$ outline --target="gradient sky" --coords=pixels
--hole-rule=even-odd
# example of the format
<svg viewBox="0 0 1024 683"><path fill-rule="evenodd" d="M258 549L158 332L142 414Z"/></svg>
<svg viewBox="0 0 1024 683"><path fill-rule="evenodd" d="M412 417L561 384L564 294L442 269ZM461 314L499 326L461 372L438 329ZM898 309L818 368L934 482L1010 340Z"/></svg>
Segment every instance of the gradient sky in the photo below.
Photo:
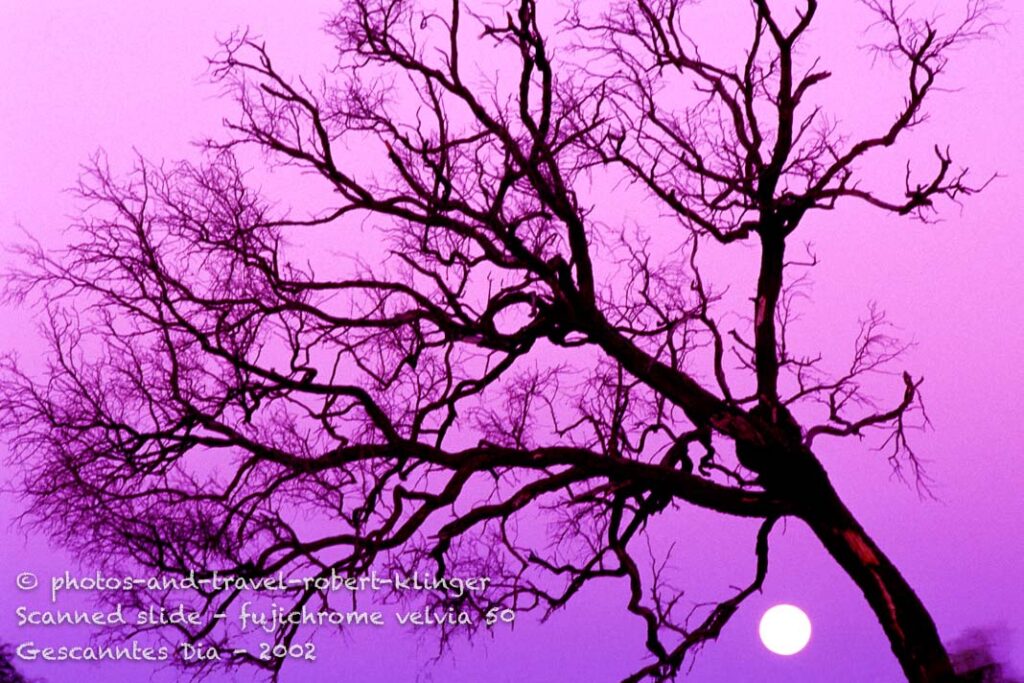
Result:
<svg viewBox="0 0 1024 683"><path fill-rule="evenodd" d="M1024 9L1008 2L1005 31L956 55L948 83L961 89L935 98L929 123L916 132L909 150L948 142L958 162L1003 177L962 208L945 206L944 222L927 226L856 208L818 220L809 233L821 261L804 325L818 330L815 344L849 346L866 301L876 300L916 345L904 365L925 377L925 398L934 429L918 436L917 450L926 461L938 501L921 501L912 489L892 479L884 457L857 443L832 444L822 452L836 486L856 515L917 590L948 642L972 628L1004 629L1003 655L1024 672L1024 465L1023 398L1024 232L1019 229L1024 152L1019 112L1024 104ZM0 241L23 241L22 230L53 246L77 205L63 189L74 183L81 163L102 146L115 167L125 168L134 148L152 159L188 156L190 140L216 133L226 105L204 81L205 58L216 50L215 37L245 24L264 36L283 71L315 73L332 48L319 29L333 3L202 0L153 3L0 0ZM873 616L855 587L798 521L773 534L771 563L764 592L747 603L720 639L701 655L687 680L702 682L898 681L899 669ZM458 647L454 656L428 667L432 644L396 630L330 643L332 652L318 665L286 667L285 681L363 680L368 681L614 681L637 666L643 653L640 631L627 613L622 589L589 590L544 626L524 622L496 639ZM700 549L684 562L694 570L686 584L702 597L700 576L723 570L733 583L750 580L753 528L749 522L723 521L708 513L687 509L672 517L670 532L683 548ZM41 605L39 596L17 593L13 580L18 571L52 572L74 564L39 538L27 538L5 525L0 531L0 642L73 640L52 630L18 631L12 614L17 604ZM847 31L826 64L837 76L830 102L852 127L863 125L894 99L857 45L860 37ZM756 624L765 608L780 601L801 605L811 616L815 633L807 650L789 659L768 654L757 640ZM0 309L0 345L33 357L33 323L27 311ZM101 678L93 667L52 664L22 667L26 672L54 683ZM863 25L866 15L847 0L823 8L818 37L829 36L830 27ZM105 668L101 680L144 681L151 673L139 664ZM5 522L18 513L18 502L6 495L0 513ZM174 672L162 672L157 680L176 681ZM898 170L903 156L888 157Z"/></svg>

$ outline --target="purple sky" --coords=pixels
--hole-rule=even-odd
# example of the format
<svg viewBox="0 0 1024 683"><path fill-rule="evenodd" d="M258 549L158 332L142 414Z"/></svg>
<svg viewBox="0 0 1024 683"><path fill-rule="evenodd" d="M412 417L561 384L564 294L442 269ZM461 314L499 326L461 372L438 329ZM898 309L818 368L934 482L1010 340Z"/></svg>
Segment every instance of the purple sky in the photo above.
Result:
<svg viewBox="0 0 1024 683"><path fill-rule="evenodd" d="M891 479L884 457L857 443L830 444L820 452L846 502L919 593L947 642L970 628L1007 628L1004 654L1024 672L1024 501L1022 401L1024 321L1020 177L1024 167L1020 120L1024 64L1019 3L1007 3L1007 27L992 40L957 54L948 82L963 89L934 99L930 122L915 133L912 142L887 158L898 172L905 152L949 142L957 162L1004 177L963 207L945 206L943 223L927 226L856 208L815 220L808 233L821 260L804 326L816 329L815 345L848 347L867 301L876 299L916 346L904 364L925 378L925 398L934 429L918 436L917 449L928 465L938 502L920 500L913 489ZM63 190L75 181L79 164L102 145L115 167L124 167L134 147L151 159L187 156L189 140L216 133L226 105L204 81L205 58L216 49L214 37L245 23L264 36L283 71L315 73L331 50L319 29L331 2L290 3L182 0L170 3L40 1L5 4L0 16L0 241L22 241L18 227L54 246L77 204ZM856 589L799 522L774 535L766 590L748 602L720 639L697 660L689 681L897 681L900 672L877 623ZM460 647L452 658L427 667L432 646L397 630L332 645L333 652L320 664L286 669L285 681L335 681L343 670L351 681L615 681L640 663L643 642L620 589L588 592L546 625L524 623L491 641ZM700 580L721 568L729 582L747 581L752 570L752 526L685 509L665 524L696 569L686 584L701 598L715 597ZM0 642L68 639L55 630L17 630L12 612L19 603L41 606L40 598L17 593L13 576L22 571L52 572L71 564L39 539L26 539L4 526L0 532ZM896 97L856 47L860 37L847 31L827 65L837 76L828 100L856 131ZM757 641L756 624L765 608L779 602L797 603L809 613L815 632L807 651L788 659L769 654ZM26 311L0 310L0 348L18 348L31 360L33 324ZM55 664L23 668L54 683L100 677L95 669ZM864 24L863 10L824 8L818 37L833 27ZM121 665L103 673L103 681L146 679L139 665ZM0 518L13 519L19 504L6 496Z"/></svg>

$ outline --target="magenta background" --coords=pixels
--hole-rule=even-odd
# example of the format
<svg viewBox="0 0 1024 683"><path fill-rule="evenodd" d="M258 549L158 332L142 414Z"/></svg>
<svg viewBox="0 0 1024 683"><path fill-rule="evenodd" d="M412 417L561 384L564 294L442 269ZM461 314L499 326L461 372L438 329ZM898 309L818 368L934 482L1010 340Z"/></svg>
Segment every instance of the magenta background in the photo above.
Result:
<svg viewBox="0 0 1024 683"><path fill-rule="evenodd" d="M1020 116L1024 78L1018 2L1004 10L1007 28L990 41L957 55L948 82L965 90L940 96L932 103L932 118L891 161L899 171L903 151L927 148L933 140L951 143L955 159L984 172L999 171L1004 177L962 210L946 206L944 223L927 227L854 207L808 227L822 261L807 322L820 330L817 346L848 348L864 303L875 298L918 345L905 364L925 377L926 402L935 428L916 442L933 478L939 502L922 502L910 488L891 480L884 459L857 443L835 444L825 462L851 507L916 588L948 641L970 628L1005 627L1004 654L1024 671L1024 499L1022 407L1024 310L1022 203L1018 185L1024 166ZM0 9L0 241L22 241L18 227L54 246L76 204L62 189L74 183L78 165L102 145L116 167L128 164L133 146L152 159L187 156L189 141L216 131L227 106L203 80L205 58L215 50L214 37L245 23L264 36L283 71L315 73L331 52L318 28L333 4L182 0L175 3L4 1ZM750 600L721 638L697 660L691 681L900 681L899 670L873 617L855 588L797 522L773 536L771 565L764 593ZM642 634L626 613L621 589L585 592L574 605L543 626L526 620L513 632L460 648L440 665L426 665L433 646L397 629L332 642L332 655L314 665L297 664L285 669L284 681L614 681L637 666L642 654ZM671 531L681 545L701 551L690 586L697 600L748 578L752 570L752 526L695 511L673 517ZM31 638L43 643L79 639L75 633L15 629L13 609L19 603L42 607L41 595L16 592L13 578L19 571L53 572L72 564L40 539L28 538L0 526L0 641L15 643ZM864 54L853 49L859 37L847 31L826 66L837 73L831 96L851 125L888 124L897 91L880 84ZM789 659L769 655L757 641L756 622L763 610L776 602L794 602L809 611L816 632L807 651ZM105 667L18 664L25 672L58 683L75 680L131 681L148 679L150 671L137 663ZM1 310L0 345L34 357L33 324L26 311ZM864 23L864 12L847 0L822 9L819 34L827 37L830 27ZM17 501L5 495L0 512L4 523L20 510ZM164 671L157 680L177 681L176 673ZM699 573L719 580L705 585Z"/></svg>

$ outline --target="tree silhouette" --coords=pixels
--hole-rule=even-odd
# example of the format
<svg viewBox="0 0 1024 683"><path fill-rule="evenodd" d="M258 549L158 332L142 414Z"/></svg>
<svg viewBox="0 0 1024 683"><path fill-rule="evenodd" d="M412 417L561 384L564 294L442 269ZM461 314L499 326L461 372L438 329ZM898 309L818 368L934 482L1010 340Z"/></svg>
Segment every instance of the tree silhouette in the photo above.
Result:
<svg viewBox="0 0 1024 683"><path fill-rule="evenodd" d="M327 26L339 56L317 85L280 72L261 42L242 32L226 40L210 71L239 106L224 138L208 141L202 162L159 165L140 159L132 173L118 177L98 155L77 188L88 207L64 252L25 248L28 266L8 279L9 298L40 302L50 359L41 376L6 360L0 406L36 524L93 564L186 576L190 570L236 577L362 575L376 566L437 576L487 575L489 590L430 599L482 613L497 607L551 613L594 581L621 580L629 587L628 610L644 624L650 661L627 680L672 680L689 655L714 638L766 577L770 531L785 516L802 520L865 595L909 681L953 680L951 660L923 603L837 495L818 457L828 438L881 433L893 466L923 484L907 431L923 418L918 379L903 371L898 395L887 406L870 400L871 375L888 370L903 349L880 310L870 308L845 371L836 374L789 343L803 270L816 262L787 256L794 234L812 215L861 201L886 212L930 221L940 200L956 201L978 190L940 145L925 176L908 166L902 187L869 189L857 166L917 127L955 49L991 30L992 5L969 0L958 18L915 19L892 1L868 0L876 56L904 73L906 95L873 136L851 139L814 93L832 74L802 50L819 5L808 0L794 13L751 1L749 41L733 63L707 61L690 36L686 0L623 0L600 12L578 5L556 22L529 0L485 16L456 1L447 7L396 0L347 0ZM654 516L686 505L760 520L753 580L711 608L690 609L642 544ZM737 320L701 265L703 250L743 245L760 253L750 320ZM322 202L307 217L260 196L240 160L243 148L257 148L268 167L300 170L305 202ZM178 627L183 637L226 645L239 636L212 616L244 600L242 591L197 590L203 625ZM659 218L635 230L601 220L601 179L617 180ZM288 590L289 610L340 599L311 585ZM238 652L230 659L278 671L281 663ZM274 641L292 644L302 626L284 623ZM140 590L131 595L139 607L171 598Z"/></svg>

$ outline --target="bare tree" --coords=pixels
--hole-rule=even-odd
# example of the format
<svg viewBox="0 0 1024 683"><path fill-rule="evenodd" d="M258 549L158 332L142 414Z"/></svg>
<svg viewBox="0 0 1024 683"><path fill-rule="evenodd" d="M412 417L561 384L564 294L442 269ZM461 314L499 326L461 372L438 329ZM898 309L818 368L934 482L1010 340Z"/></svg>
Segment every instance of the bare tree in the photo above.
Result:
<svg viewBox="0 0 1024 683"><path fill-rule="evenodd" d="M869 377L888 370L903 351L880 310L871 308L843 373L794 351L787 334L799 304L800 270L815 263L786 256L793 235L810 216L859 200L886 212L930 220L942 199L954 202L977 191L940 145L925 176L908 166L903 188L873 188L858 176L858 165L917 127L955 49L990 32L993 7L983 0L966 1L960 18L916 19L892 2L868 0L877 55L905 74L906 97L873 137L852 141L813 93L831 74L802 48L819 3L808 0L795 13L774 10L768 0L749 2L749 41L734 64L707 61L691 38L686 0L622 0L601 13L575 6L562 18L540 15L536 0L519 0L492 16L455 1L447 7L396 0L346 0L329 26L339 57L317 85L279 72L260 40L235 34L211 64L213 76L239 105L225 138L208 142L202 163L156 164L141 160L128 176L117 176L97 157L77 190L87 204L75 241L60 254L28 247L29 267L9 278L9 297L42 302L50 362L41 377L6 361L0 415L24 474L34 522L89 561L186 576L191 569L235 577L361 575L378 566L442 576L487 574L490 590L436 600L480 612L499 607L551 613L593 581L620 580L629 586L628 610L644 624L650 661L626 680L674 679L690 654L715 637L766 577L770 531L781 517L802 519L865 595L909 681L947 681L955 675L934 623L914 591L839 498L818 458L828 440L880 432L894 466L923 482L906 434L922 416L918 379L905 372L893 401L875 407ZM644 556L650 520L681 505L760 520L753 578L744 589L708 608L691 608L664 572L669 558ZM736 323L699 264L703 248L754 244L761 255L750 321ZM323 195L323 205L304 217L260 196L237 160L242 147L257 148L267 165L301 170L306 200ZM639 230L608 224L599 218L607 198L592 189L596 177L623 180L663 217ZM226 645L239 636L212 616L241 601L241 590L197 591L205 620L174 635ZM329 604L339 597L311 586L290 589L290 609ZM376 236L342 257L321 249L360 229ZM237 653L230 662L261 665L275 675L282 662ZM275 642L292 644L301 626L282 624ZM167 598L139 590L138 607ZM472 66L483 54L492 73Z"/></svg>

